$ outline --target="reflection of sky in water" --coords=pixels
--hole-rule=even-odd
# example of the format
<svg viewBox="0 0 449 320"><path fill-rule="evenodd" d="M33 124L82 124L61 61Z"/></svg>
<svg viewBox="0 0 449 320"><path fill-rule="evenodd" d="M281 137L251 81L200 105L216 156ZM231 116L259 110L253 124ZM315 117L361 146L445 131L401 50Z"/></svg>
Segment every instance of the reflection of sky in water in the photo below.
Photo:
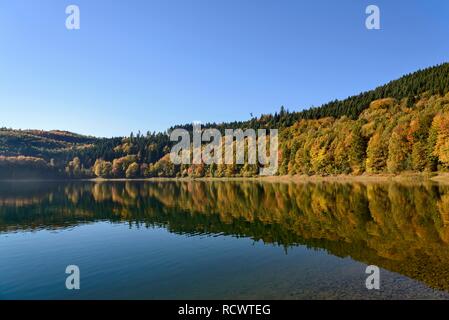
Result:
<svg viewBox="0 0 449 320"><path fill-rule="evenodd" d="M94 190L91 184L54 184L27 189L11 187L0 195L0 284L0 298L210 298L367 298L448 298L447 294L432 290L422 283L384 269L381 272L381 291L368 291L365 287L365 263L380 262L380 266L391 270L402 266L407 275L412 275L416 266L431 268L419 256L391 262L387 256L379 257L379 246L394 257L401 244L392 242L372 243L375 231L388 237L392 233L404 238L403 244L412 244L419 240L439 254L445 246L437 237L439 224L436 208L441 208L441 199L446 193L435 195L435 188L410 188L395 190L393 186L373 187L299 186L272 186L262 188L259 184L232 185L230 190L239 191L229 208L242 208L234 217L213 214L219 203L229 202L231 195L220 188L224 186L204 183L176 184L147 184L128 186L117 184L114 190L107 186ZM81 268L81 291L69 291L65 289L65 266L75 264ZM417 216L409 209L414 203L403 206L408 224L392 209L407 199L411 195L416 202L426 199L427 212ZM303 207L288 207L283 201L310 199ZM304 218L313 205L323 211L312 220ZM384 222L375 207L382 207L395 223ZM265 205L251 215L252 205L258 202ZM351 239L345 239L348 226L354 228ZM303 230L294 227L301 219ZM209 206L207 200L217 204L216 208ZM348 206L346 213L341 211L341 206ZM267 199L273 203L273 207L267 207ZM170 203L177 208L167 210ZM156 226L144 227L145 222ZM285 212L285 216L278 217L279 212ZM33 227L38 231L24 231ZM302 210L292 213L292 208ZM408 230L412 226L422 228ZM78 220L89 224L78 224ZM349 257L365 262L357 262Z"/></svg>

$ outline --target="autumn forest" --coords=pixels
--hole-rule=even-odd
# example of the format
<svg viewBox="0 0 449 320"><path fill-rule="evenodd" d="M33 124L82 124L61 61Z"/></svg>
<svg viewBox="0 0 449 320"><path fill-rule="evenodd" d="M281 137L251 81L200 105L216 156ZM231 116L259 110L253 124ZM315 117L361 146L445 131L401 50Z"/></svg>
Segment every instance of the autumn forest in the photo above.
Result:
<svg viewBox="0 0 449 320"><path fill-rule="evenodd" d="M361 174L447 171L449 167L449 62L409 74L375 89L341 100L335 100L319 107L293 112L282 107L278 112L239 122L203 124L203 128L216 128L223 132L225 128L279 129L279 175L292 175L303 174L310 175ZM104 178L198 177L252 177L258 174L259 168L254 164L228 165L174 165L169 158L169 153L174 142L169 141L169 133L176 128L184 128L191 131L192 125L178 125L163 132L131 133L128 137L100 138L80 135L64 131L16 130L4 127L0 129L0 179L55 178L59 179Z"/></svg>

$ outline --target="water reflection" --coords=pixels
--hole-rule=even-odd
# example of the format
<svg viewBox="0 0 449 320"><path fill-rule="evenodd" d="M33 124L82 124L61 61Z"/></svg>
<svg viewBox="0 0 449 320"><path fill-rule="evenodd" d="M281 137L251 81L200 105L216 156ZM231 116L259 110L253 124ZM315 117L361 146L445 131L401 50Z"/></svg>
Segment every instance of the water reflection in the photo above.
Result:
<svg viewBox="0 0 449 320"><path fill-rule="evenodd" d="M299 184L284 183L183 181L179 182L121 182L89 183L17 183L0 184L0 232L19 232L23 230L46 229L58 229L96 221L127 222L133 227L163 226L173 233L188 234L223 234L241 237L248 237L287 248L300 244L313 248L324 249L334 255L342 257L349 256L354 259L369 264L374 264L424 282L431 287L449 291L449 187L432 184L406 185L396 183L384 184L335 183Z"/></svg>

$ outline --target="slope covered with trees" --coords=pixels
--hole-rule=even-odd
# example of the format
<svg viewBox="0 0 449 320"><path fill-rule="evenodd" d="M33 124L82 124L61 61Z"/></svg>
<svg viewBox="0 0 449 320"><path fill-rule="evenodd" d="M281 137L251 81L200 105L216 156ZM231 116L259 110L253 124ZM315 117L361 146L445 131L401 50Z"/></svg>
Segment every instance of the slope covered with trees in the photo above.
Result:
<svg viewBox="0 0 449 320"><path fill-rule="evenodd" d="M280 174L334 174L345 173L360 174L365 172L372 173L397 173L405 171L426 171L447 170L449 166L449 93L444 96L424 95L413 104L409 104L407 98L399 101L391 98L376 100L371 103L369 108L363 111L357 119L342 117L338 119L329 117L316 120L302 120L282 132L281 140L281 159Z"/></svg>
<svg viewBox="0 0 449 320"><path fill-rule="evenodd" d="M289 112L282 107L280 112L245 121L218 124L212 123L204 124L203 128L218 128L222 133L226 129L243 129L276 128L280 130L279 174L321 174L399 173L405 171L443 171L449 168L449 62L409 74L377 88L346 99L333 101L319 107L297 112ZM175 128L184 128L192 132L192 124L172 127L163 133L132 134L128 137L106 138L93 138L62 131L49 131L0 129L0 178L20 178L26 176L68 178L102 177L107 178L175 177L231 177L238 176L247 177L257 175L259 167L247 163L240 165L173 165L168 154L173 144L169 139L168 133Z"/></svg>
<svg viewBox="0 0 449 320"><path fill-rule="evenodd" d="M449 91L449 63L444 63L439 65L414 72L369 91L361 93L357 95L351 96L343 100L335 100L318 107L314 107L298 112L289 112L282 106L280 111L273 114L263 115L259 118L254 118L248 121L216 124L217 123L209 123L204 126L217 128L223 131L227 128L282 128L290 126L299 120L304 119L318 119L326 117L330 117L339 118L343 116L349 117L355 119L366 109L367 109L372 101L385 98L393 98L397 100L407 98L408 103L413 104L416 98L423 93L427 93L431 95L443 95ZM169 129L178 128L192 129L191 123L186 125L176 126Z"/></svg>

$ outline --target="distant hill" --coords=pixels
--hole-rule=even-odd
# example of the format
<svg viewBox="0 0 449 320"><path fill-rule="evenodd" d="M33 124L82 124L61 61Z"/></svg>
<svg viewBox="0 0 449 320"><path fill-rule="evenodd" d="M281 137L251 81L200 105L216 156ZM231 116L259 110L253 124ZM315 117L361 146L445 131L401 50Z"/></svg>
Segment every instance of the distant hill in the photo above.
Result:
<svg viewBox="0 0 449 320"><path fill-rule="evenodd" d="M46 158L56 157L60 154L73 149L86 148L96 143L99 139L97 138L85 136L65 131L19 130L0 128L0 155L9 156L17 156L22 155Z"/></svg>

